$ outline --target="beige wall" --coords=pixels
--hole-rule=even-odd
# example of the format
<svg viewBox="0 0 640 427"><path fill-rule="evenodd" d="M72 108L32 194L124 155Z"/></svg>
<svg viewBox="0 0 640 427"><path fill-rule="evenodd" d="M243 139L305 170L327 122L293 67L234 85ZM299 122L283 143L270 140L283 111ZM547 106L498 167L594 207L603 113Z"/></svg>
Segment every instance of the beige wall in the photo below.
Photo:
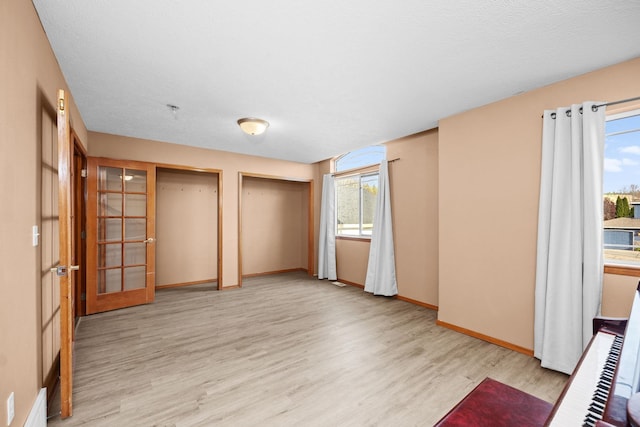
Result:
<svg viewBox="0 0 640 427"><path fill-rule="evenodd" d="M22 0L2 0L0 4L0 86L3 99L0 103L0 196L7 202L0 205L0 254L6 267L0 273L0 420L6 421L6 401L11 391L15 393L15 417L13 427L23 424L41 386L42 365L41 320L40 310L42 305L40 247L32 247L31 236L32 225L40 225L40 155L42 142L43 116L55 117L57 90L67 87L31 2ZM86 129L71 98L71 122L82 141L87 142Z"/></svg>
<svg viewBox="0 0 640 427"><path fill-rule="evenodd" d="M614 101L640 95L640 58L561 82L441 120L439 130L439 320L529 349L533 348L533 319L537 223L541 146L541 115L544 109L551 109L588 100Z"/></svg>
<svg viewBox="0 0 640 427"><path fill-rule="evenodd" d="M386 143L387 160L399 159L389 164L390 188L392 206L397 279L399 295L420 302L435 306L438 302L438 130L431 130ZM370 245L368 240L348 240L338 239L336 246L337 266L339 279L364 286Z"/></svg>
<svg viewBox="0 0 640 427"><path fill-rule="evenodd" d="M602 315L609 317L628 317L630 312L636 289L637 289L639 278L621 275L605 274L604 278L602 302Z"/></svg>
<svg viewBox="0 0 640 427"><path fill-rule="evenodd" d="M367 239L360 240L351 238L336 238L336 264L338 280L344 281L348 283L364 286L365 282L367 267L370 245L370 241Z"/></svg>
<svg viewBox="0 0 640 427"><path fill-rule="evenodd" d="M218 174L211 173L158 168L156 178L156 285L171 285L218 279Z"/></svg>
<svg viewBox="0 0 640 427"><path fill-rule="evenodd" d="M242 186L242 275L250 275L296 269L307 269L308 261L308 223L309 201L308 183L250 177L243 176Z"/></svg>
<svg viewBox="0 0 640 427"><path fill-rule="evenodd" d="M302 179L313 179L317 168L312 165L237 154L226 152L196 148L148 140L91 132L90 136L91 142L89 154L92 156L144 161L165 164L179 165L220 170L220 177L222 181L223 215L222 233L223 259L223 276L220 285L226 287L238 285L238 193L239 172Z"/></svg>
<svg viewBox="0 0 640 427"><path fill-rule="evenodd" d="M389 169L395 246L396 270L399 295L411 299L434 306L438 306L438 130L432 130L387 143L387 160L400 159L389 164Z"/></svg>

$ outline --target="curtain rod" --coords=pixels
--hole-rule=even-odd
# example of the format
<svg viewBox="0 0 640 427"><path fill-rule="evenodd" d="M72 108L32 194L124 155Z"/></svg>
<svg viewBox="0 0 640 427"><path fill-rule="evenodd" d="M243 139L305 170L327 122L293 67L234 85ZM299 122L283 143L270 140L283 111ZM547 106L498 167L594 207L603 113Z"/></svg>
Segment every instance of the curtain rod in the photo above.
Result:
<svg viewBox="0 0 640 427"><path fill-rule="evenodd" d="M594 105L593 108L598 108L604 106L609 106L614 105L640 100L640 96L636 97L635 97L617 101L609 102L604 103L599 105Z"/></svg>
<svg viewBox="0 0 640 427"><path fill-rule="evenodd" d="M594 112L598 110L598 108L608 106L621 104L638 100L640 100L640 96L636 97L615 101L602 103L603 104L593 105L591 108ZM566 110L566 114L569 118L571 115L571 110ZM556 119L556 114L555 112L550 115L552 119ZM581 114L582 112L582 108L581 106L579 110ZM540 116L544 118L544 115Z"/></svg>

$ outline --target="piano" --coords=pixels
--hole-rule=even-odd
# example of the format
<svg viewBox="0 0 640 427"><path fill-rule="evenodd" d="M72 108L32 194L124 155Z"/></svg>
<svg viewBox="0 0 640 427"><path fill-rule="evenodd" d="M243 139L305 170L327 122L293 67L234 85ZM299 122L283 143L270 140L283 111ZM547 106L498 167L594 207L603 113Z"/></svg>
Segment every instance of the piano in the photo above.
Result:
<svg viewBox="0 0 640 427"><path fill-rule="evenodd" d="M535 417L529 417L527 425L550 427L586 426L591 427L640 427L640 286L639 282L629 319L594 318L594 335L552 409L544 409L544 402L523 392L488 378L477 387L436 424L437 427L472 426L477 427L523 425L520 421L515 425L504 413L521 414L531 413L535 404ZM489 396L487 385L491 385ZM471 423L464 421L474 419Z"/></svg>

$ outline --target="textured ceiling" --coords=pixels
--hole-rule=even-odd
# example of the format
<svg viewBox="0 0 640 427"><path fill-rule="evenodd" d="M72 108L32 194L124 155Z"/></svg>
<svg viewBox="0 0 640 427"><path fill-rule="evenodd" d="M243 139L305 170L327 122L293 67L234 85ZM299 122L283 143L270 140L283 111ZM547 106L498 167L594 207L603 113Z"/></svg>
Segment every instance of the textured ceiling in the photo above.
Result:
<svg viewBox="0 0 640 427"><path fill-rule="evenodd" d="M56 55L88 130L309 163L372 144L376 144L435 127L441 118L583 73L640 56L640 0L437 1L427 0L276 1L156 0L32 0ZM256 137L244 136L235 121L248 115L266 119L271 125L266 134ZM167 104L180 106L175 118Z"/></svg>

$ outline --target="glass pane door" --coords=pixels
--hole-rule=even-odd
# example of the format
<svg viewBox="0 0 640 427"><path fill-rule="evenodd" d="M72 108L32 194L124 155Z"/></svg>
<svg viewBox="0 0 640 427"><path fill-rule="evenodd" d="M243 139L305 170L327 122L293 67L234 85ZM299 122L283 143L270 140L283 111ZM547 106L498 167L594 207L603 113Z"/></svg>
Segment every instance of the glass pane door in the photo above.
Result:
<svg viewBox="0 0 640 427"><path fill-rule="evenodd" d="M98 188L98 251L99 255L98 278L98 294L102 294L144 288L146 272L146 197L146 171L130 169L98 166L99 183Z"/></svg>
<svg viewBox="0 0 640 427"><path fill-rule="evenodd" d="M89 233L95 229L95 236L88 236L88 245L95 241L95 292L87 292L87 306L91 305L89 301L94 295L96 311L100 311L148 302L151 292L147 292L148 288L153 286L153 250L149 251L153 244L153 208L155 177L155 169L145 163L136 168L137 162L124 162L102 159L91 159L89 175L90 180L89 193L88 221L94 221L95 228L89 227ZM153 185L148 184L152 177ZM94 207L95 215L91 214ZM113 297L109 303L109 296Z"/></svg>

